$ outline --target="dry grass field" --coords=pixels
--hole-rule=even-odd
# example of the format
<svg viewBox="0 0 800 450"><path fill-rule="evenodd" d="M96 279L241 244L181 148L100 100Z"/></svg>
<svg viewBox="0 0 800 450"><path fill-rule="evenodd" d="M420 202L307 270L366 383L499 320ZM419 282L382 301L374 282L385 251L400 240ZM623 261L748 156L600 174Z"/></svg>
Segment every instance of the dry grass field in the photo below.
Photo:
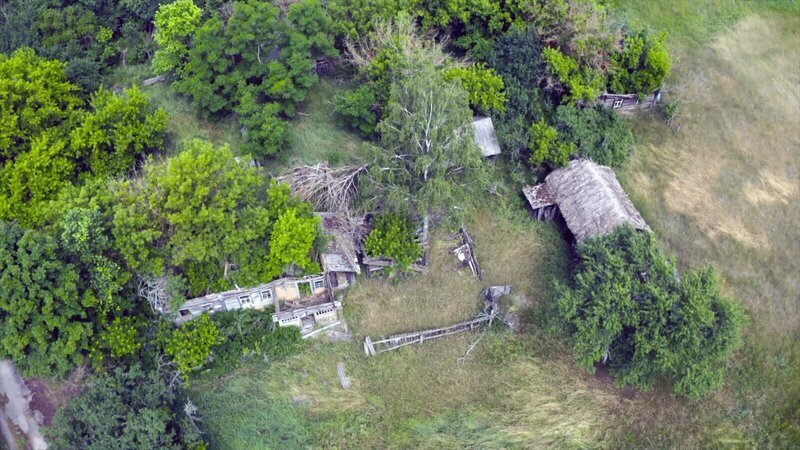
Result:
<svg viewBox="0 0 800 450"><path fill-rule="evenodd" d="M723 275L726 291L744 302L751 319L746 332L745 346L730 365L727 388L697 405L657 400L657 411L668 416L660 420L646 420L647 407L630 424L632 435L653 436L656 444L690 444L785 447L800 444L800 285L800 17L796 14L751 14L709 40L705 45L678 47L679 59L668 87L668 101L678 101L679 112L671 130L656 113L636 120L637 149L622 182L663 244L676 255L681 267L714 264Z"/></svg>

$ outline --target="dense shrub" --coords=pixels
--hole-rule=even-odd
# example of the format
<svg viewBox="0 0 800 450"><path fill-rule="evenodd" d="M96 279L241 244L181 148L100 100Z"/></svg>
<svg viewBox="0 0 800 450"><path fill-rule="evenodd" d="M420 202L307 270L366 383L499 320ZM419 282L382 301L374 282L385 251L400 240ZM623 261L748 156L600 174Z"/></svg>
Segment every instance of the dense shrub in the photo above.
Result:
<svg viewBox="0 0 800 450"><path fill-rule="evenodd" d="M530 145L532 152L530 160L531 164L538 166L546 165L550 167L561 167L566 166L570 158L575 151L575 145L571 143L566 143L560 140L557 130L543 121L539 121L531 126L530 136L531 138Z"/></svg>
<svg viewBox="0 0 800 450"><path fill-rule="evenodd" d="M336 97L334 109L338 116L341 124L351 127L359 131L363 136L370 136L374 134L377 123L377 118L375 110L377 99L373 88L367 84L354 90L350 91Z"/></svg>
<svg viewBox="0 0 800 450"><path fill-rule="evenodd" d="M158 370L147 370L136 364L128 367L120 367L112 372L91 380L88 389L70 401L66 407L59 410L55 417L53 425L47 429L50 444L57 449L82 449L91 450L118 449L205 449L198 426L190 416L195 413L188 407L189 401L181 383L172 383L172 373Z"/></svg>
<svg viewBox="0 0 800 450"><path fill-rule="evenodd" d="M664 80L669 74L671 66L671 60L665 44L666 34L653 34L644 30L625 37L622 49L612 56L612 65L610 72L609 85L611 92L622 93L636 93L642 96L649 95L662 86Z"/></svg>
<svg viewBox="0 0 800 450"><path fill-rule="evenodd" d="M578 154L592 159L598 163L615 167L622 167L629 158L633 141L633 135L628 121L613 110L599 105L591 108L579 108L567 106L560 106L557 110L555 117L555 123L560 135L564 141L575 145Z"/></svg>
<svg viewBox="0 0 800 450"><path fill-rule="evenodd" d="M422 245L418 242L415 231L410 221L405 217L394 215L384 215L377 219L374 228L367 237L365 244L367 252L371 256L387 258L396 262L401 269L406 269L414 262L420 259L423 255Z"/></svg>
<svg viewBox="0 0 800 450"><path fill-rule="evenodd" d="M497 111L502 112L505 110L506 96L504 91L505 87L502 77L496 74L494 69L487 68L485 64L476 64L468 67L453 67L445 70L444 75L445 80L450 81L456 79L460 80L463 88L469 93L470 105L476 110L485 113L492 111Z"/></svg>
<svg viewBox="0 0 800 450"><path fill-rule="evenodd" d="M214 376L219 376L240 367L245 358L272 361L279 360L297 352L304 347L305 342L301 337L300 330L296 327L279 327L274 324L268 311L244 310L215 313L211 318L217 326L222 337L222 343L214 348L214 357L207 367L208 373Z"/></svg>
<svg viewBox="0 0 800 450"><path fill-rule="evenodd" d="M674 261L661 251L653 234L624 227L607 236L597 237L580 244L578 248L580 260L571 286L559 285L554 306L555 326L572 334L578 364L593 372L597 363L607 364L619 383L646 389L653 385L657 377L663 376L674 382L674 392L692 397L699 397L721 386L726 362L740 343L740 329L744 316L740 305L720 294L719 279L712 269L687 273L679 279Z"/></svg>

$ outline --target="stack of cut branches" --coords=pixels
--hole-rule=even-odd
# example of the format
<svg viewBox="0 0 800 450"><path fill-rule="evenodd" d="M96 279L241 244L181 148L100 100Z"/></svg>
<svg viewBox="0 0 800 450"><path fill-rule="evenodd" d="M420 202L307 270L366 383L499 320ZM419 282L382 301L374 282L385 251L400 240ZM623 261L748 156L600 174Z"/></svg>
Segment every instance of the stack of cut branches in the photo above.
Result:
<svg viewBox="0 0 800 450"><path fill-rule="evenodd" d="M357 177L367 169L367 165L357 166L347 166L339 168L332 168L323 163L312 166L300 166L281 176L276 180L289 184L294 194L302 200L312 203L318 211L341 213L350 216L352 199L358 194Z"/></svg>

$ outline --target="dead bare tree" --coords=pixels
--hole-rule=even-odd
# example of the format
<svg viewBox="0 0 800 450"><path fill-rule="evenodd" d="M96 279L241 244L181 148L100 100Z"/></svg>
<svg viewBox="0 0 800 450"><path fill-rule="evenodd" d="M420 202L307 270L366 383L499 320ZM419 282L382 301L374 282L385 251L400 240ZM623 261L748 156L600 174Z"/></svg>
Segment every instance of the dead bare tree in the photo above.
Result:
<svg viewBox="0 0 800 450"><path fill-rule="evenodd" d="M158 314L162 314L169 311L170 303L172 296L169 289L167 277L140 276L138 283L138 295L148 301L154 313Z"/></svg>
<svg viewBox="0 0 800 450"><path fill-rule="evenodd" d="M289 184L293 193L302 200L314 204L316 209L320 211L339 213L349 216L351 211L352 201L358 192L358 176L367 170L367 165L355 166L347 166L339 168L332 168L323 163L312 166L300 166L281 176L276 180Z"/></svg>

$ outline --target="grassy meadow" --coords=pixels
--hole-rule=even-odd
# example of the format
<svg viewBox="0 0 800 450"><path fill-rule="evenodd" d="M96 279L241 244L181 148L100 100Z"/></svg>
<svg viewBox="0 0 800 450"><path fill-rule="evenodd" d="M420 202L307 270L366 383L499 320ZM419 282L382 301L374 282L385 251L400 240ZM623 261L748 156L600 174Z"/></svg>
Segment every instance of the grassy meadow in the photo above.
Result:
<svg viewBox="0 0 800 450"><path fill-rule="evenodd" d="M543 332L541 323L529 318L527 331L514 336L501 326L482 334L466 333L368 358L363 355L362 338L450 324L475 316L480 304L480 292L487 285L510 283L515 287L511 299L534 308L548 299L552 279L566 274L567 252L555 225L533 222L522 210L486 207L477 212L469 224L486 277L482 282L457 265L451 250L455 245L448 233L437 233L432 241L430 269L417 277L392 283L366 279L346 293L345 313L354 336L353 342L332 344L315 343L307 351L271 365L255 361L223 380L201 379L192 386L216 448L447 448L491 448L592 447L616 437L615 418L623 416L617 389L575 368L569 350L560 339ZM348 390L341 389L336 373L337 362L344 361L353 386ZM457 361L479 336L481 340L463 364Z"/></svg>

